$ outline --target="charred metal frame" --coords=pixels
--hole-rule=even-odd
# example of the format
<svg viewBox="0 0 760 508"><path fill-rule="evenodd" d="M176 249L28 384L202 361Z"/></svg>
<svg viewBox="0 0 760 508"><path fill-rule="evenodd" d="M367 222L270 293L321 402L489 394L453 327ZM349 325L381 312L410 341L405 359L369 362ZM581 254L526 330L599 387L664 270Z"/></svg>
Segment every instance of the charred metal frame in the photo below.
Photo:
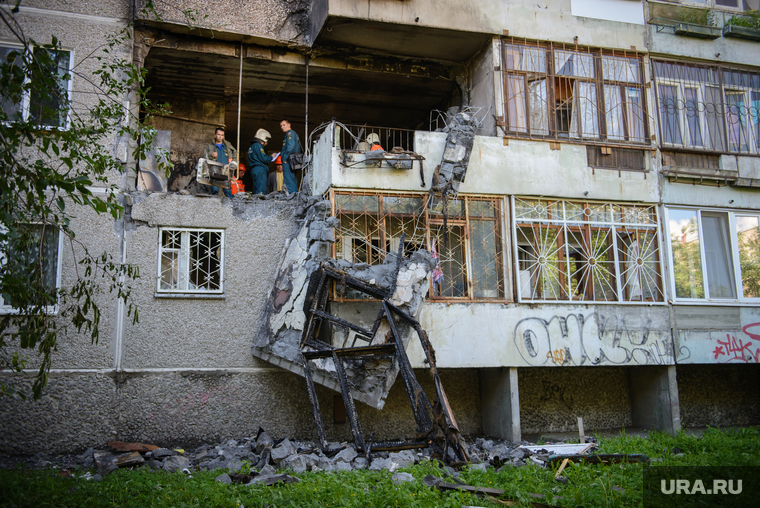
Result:
<svg viewBox="0 0 760 508"><path fill-rule="evenodd" d="M363 451L368 458L372 451L390 451L433 446L446 461L454 463L469 461L469 457L444 390L436 367L434 351L425 332L414 318L391 303L389 299L395 291L395 284L387 290L352 277L341 271L322 265L311 277L304 308L307 317L301 343L301 356L309 397L312 407L321 448L327 453L328 449L324 425L308 361L322 358L332 358L357 451ZM343 361L350 359L368 359L372 358L389 358L393 362L397 362L417 426L415 439L408 440L372 443L373 434L367 441L362 433L349 381L346 376ZM325 312L332 281L381 300L381 308L371 329L366 329ZM396 317L413 327L418 336L432 373L436 390L436 398L432 405L416 379L397 328ZM365 346L336 348L318 339L320 325L326 321L344 329L346 334L352 329L369 343ZM384 317L388 320L391 334L380 344L371 344ZM436 443L436 424L443 431L444 437L443 443ZM396 275L399 269L401 257L399 252Z"/></svg>

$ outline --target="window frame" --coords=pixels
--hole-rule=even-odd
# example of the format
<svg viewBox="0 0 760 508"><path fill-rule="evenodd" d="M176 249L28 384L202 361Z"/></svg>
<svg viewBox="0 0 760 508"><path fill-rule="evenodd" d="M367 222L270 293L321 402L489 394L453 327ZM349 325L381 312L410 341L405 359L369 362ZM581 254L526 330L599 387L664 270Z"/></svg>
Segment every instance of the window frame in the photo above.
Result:
<svg viewBox="0 0 760 508"><path fill-rule="evenodd" d="M501 49L502 92L501 97L504 116L501 123L505 137L536 140L548 140L581 144L623 146L642 148L651 146L646 76L643 54L636 51L619 51L548 42L538 42L515 38L502 40ZM561 130L558 124L558 108L557 97L561 90L569 86L571 80L574 86L580 82L590 84L587 88L590 95L577 95L573 89L567 131ZM562 53L589 56L592 66L588 75L564 74L555 69L555 63ZM530 83L544 81L545 95L546 126L533 133L532 97ZM509 47L525 47L525 55L535 56L539 62L529 70L507 67ZM638 81L621 81L617 75L605 77L606 62L614 62L627 59L629 63L624 69L626 76L638 74ZM592 101L594 132L587 132L584 126L589 114L579 110L579 101ZM639 106L642 117L639 124L634 117L635 105L630 99L629 89L636 89L641 102ZM615 117L614 108L620 108L618 129L623 133L614 132L607 119ZM611 105L606 104L608 90L615 90L618 101ZM635 131L641 126L641 139L635 138ZM635 69L629 65L634 60L636 64ZM611 65L613 72L617 70L617 65ZM572 126L577 122L576 133ZM545 68L538 69L542 62ZM528 81L532 77L542 78Z"/></svg>
<svg viewBox="0 0 760 508"><path fill-rule="evenodd" d="M512 219L511 224L511 235L516 298L517 303L583 304L644 305L667 305L667 296L663 262L663 242L660 225L661 221L658 208L655 204L613 202L512 195L511 200ZM523 296L522 272L530 269L522 269L521 245L526 252L517 230L529 225L545 230L557 230L551 245L562 243L557 249L558 254L557 271L559 275L559 297L554 298ZM568 233L589 242L591 245L581 245L579 249L599 247L599 243L589 237L594 231L609 232L610 243L606 250L612 250L612 263L614 282L615 299L603 299L585 298L594 293L593 268L581 267L572 272L572 264L579 265L579 260L570 256ZM643 274L638 283L641 293L641 300L627 299L623 296L629 287L630 268L623 269L624 263L630 262L620 258L625 245L619 245L619 239L624 235L639 234L647 231L653 236L650 245L653 251L639 266L650 264L654 267L654 286L659 299L644 299ZM562 208L562 218L532 218L519 217L517 200L529 202L544 201L550 204L560 204ZM568 215L566 203L574 205L584 205L583 214L587 217L586 210L596 205L609 207L612 214L608 221L572 219ZM614 220L615 206L637 209L648 210L654 213L654 224L619 221ZM572 281L578 276L583 277L584 271L591 274L585 283L576 281L576 286L584 286L581 298L576 299ZM541 269L536 269L530 275L531 285L545 275L538 273ZM540 263L541 253L534 253L535 263ZM581 260L584 264L593 267L594 263ZM634 269L633 274L640 273L645 269Z"/></svg>
<svg viewBox="0 0 760 508"><path fill-rule="evenodd" d="M64 236L60 229L52 225L43 225L57 231L57 244L55 285L56 292L61 288L62 278L63 241ZM24 309L19 309L9 305L6 305L2 299L0 299L0 315L17 315L22 313ZM58 298L56 296L56 302L53 306L46 306L45 313L49 315L57 315L59 308ZM0 248L0 264L5 264L6 255L4 251ZM42 223L33 223L42 226Z"/></svg>
<svg viewBox="0 0 760 508"><path fill-rule="evenodd" d="M68 66L65 72L68 76L66 88L67 99L70 105L72 99L73 91L73 75L75 52L73 48L65 47L61 47L59 51L68 53ZM41 46L26 47L16 42L0 39L0 47L15 50L22 52L34 51L37 49L45 50ZM26 91L23 96L21 103L21 117L23 121L30 121L31 107L31 91ZM64 120L61 125L39 124L39 128L47 130L68 130L71 122L71 106L66 111ZM24 81L25 86L29 83L29 77L27 76ZM9 122L14 121L9 118Z"/></svg>
<svg viewBox="0 0 760 508"><path fill-rule="evenodd" d="M728 105L728 95L741 93L748 104L752 104L752 95L756 94L760 103L760 69L730 66L713 63L698 63L680 60L671 60L659 58L650 58L653 87L655 96L654 107L660 144L663 149L746 156L760 156L760 126L752 126L751 106L742 117L746 125L745 129L746 149L733 147L730 136L731 130L728 118L731 106ZM666 141L665 126L663 119L663 102L661 86L676 88L676 103L685 104L685 89L693 89L697 91L696 108L702 144L698 146L693 142L689 127L688 114L686 107L676 109L675 114L680 131L681 142ZM734 72L748 75L748 80L758 82L757 89L750 85L727 83L723 76ZM707 102L707 88L716 88L713 92L719 96L720 104ZM686 76L659 76L657 68L660 64L663 73L681 74ZM708 115L715 116L714 121L719 132L713 133ZM696 79L702 71L706 74L704 80Z"/></svg>
<svg viewBox="0 0 760 508"><path fill-rule="evenodd" d="M200 228L169 226L160 226L158 230L157 247L157 266L155 292L155 297L173 297L224 298L225 294L226 244L226 230L215 228ZM189 243L191 233L199 234L204 233L219 233L219 289L215 290L195 289L189 289L191 269L191 261L190 252L192 245L185 245L183 239L187 234ZM178 286L183 277L179 272L182 268L183 261L188 272L183 275L188 285L187 289L162 288L162 264L164 252L174 252L178 253L177 282ZM165 248L162 241L164 232L180 232L180 249ZM180 255L183 259L179 260Z"/></svg>
<svg viewBox="0 0 760 508"><path fill-rule="evenodd" d="M676 304L701 305L724 305L728 306L757 305L760 301L760 297L745 297L741 268L738 237L736 230L736 217L756 217L760 223L760 211L747 210L725 209L710 207L676 206L665 205L664 210L664 230L666 238L668 262L669 266L668 271L670 279L671 303ZM692 211L697 213L702 282L705 293L704 298L677 297L671 232L670 225L670 210ZM719 298L710 296L709 281L704 243L704 234L702 224L702 212L711 213L725 213L728 218L729 244L731 251L727 257L728 262L731 263L731 273L736 294L736 298Z"/></svg>
<svg viewBox="0 0 760 508"><path fill-rule="evenodd" d="M473 195L460 195L456 198L463 201L463 217L448 217L447 224L461 227L464 232L463 239L464 260L461 274L464 280L464 296L434 296L434 287L431 279L428 296L429 301L471 302L475 301L494 302L506 302L509 295L505 258L506 254L504 220L505 205L503 196ZM331 189L329 197L332 204L332 213L334 217L341 219L337 196L378 196L378 209L375 213L376 228L381 236L378 241L390 246L390 221L395 217L415 217L423 231L421 247L431 251L433 235L432 225L440 226L443 222L442 214L430 213L431 209L424 206L430 194L398 191L378 192L349 189ZM476 287L473 275L474 255L470 240L470 220L493 220L494 224L495 245L496 297L475 297ZM385 209L383 199L389 197L404 197L421 199L423 206L422 213L418 216L406 214L395 214ZM471 201L483 201L495 203L494 215L493 219L485 219L480 215L471 215L469 211ZM367 236L355 236L339 231L333 246L333 256L337 259L343 259L343 237L348 238L366 240ZM355 302L368 300L341 296L335 287L332 300L338 302ZM384 258L383 252L372 256L375 262L382 262ZM373 212L365 211L360 213L371 217ZM340 242L342 250L337 249ZM344 213L351 214L351 209Z"/></svg>
<svg viewBox="0 0 760 508"><path fill-rule="evenodd" d="M747 11L743 7L743 0L737 0L737 5L736 7L718 4L716 0L705 0L701 1L697 0L668 0L667 4L675 2L685 6L689 6L697 8L707 8L734 13L742 13Z"/></svg>

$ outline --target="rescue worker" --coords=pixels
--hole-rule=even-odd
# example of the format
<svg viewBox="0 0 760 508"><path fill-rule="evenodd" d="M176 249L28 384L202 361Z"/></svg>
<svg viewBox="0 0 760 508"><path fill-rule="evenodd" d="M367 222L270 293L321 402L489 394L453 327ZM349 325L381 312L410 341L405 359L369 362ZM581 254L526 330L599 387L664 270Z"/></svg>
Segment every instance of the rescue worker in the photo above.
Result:
<svg viewBox="0 0 760 508"><path fill-rule="evenodd" d="M290 155L297 153L302 153L303 151L299 138L296 132L291 129L291 124L286 118L280 122L281 130L285 133L281 155L283 173L284 185L287 189L289 193L294 193L298 190L296 178L290 167L289 160Z"/></svg>
<svg viewBox="0 0 760 508"><path fill-rule="evenodd" d="M215 131L215 137L214 142L207 145L204 149L203 158L225 164L229 164L230 161L237 161L238 156L237 151L229 142L225 140L225 129L222 127L217 127ZM225 196L231 199L233 197L230 189L223 189ZM210 185L212 194L219 194L219 187Z"/></svg>
<svg viewBox="0 0 760 508"><path fill-rule="evenodd" d="M367 136L366 140L370 147L370 151L374 151L379 150L384 151L384 150L380 143L379 135L375 133L372 133Z"/></svg>
<svg viewBox="0 0 760 508"><path fill-rule="evenodd" d="M253 185L252 192L255 194L266 194L267 190L267 179L269 164L272 158L267 155L264 149L271 137L270 133L264 129L259 129L256 133L255 137L248 151L248 156L251 178Z"/></svg>

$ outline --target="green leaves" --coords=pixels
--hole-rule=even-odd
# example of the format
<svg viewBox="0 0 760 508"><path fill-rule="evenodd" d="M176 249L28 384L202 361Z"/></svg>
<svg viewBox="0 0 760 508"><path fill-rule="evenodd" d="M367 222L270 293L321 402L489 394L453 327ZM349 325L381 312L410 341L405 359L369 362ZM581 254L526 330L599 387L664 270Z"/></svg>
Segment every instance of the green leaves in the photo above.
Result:
<svg viewBox="0 0 760 508"><path fill-rule="evenodd" d="M102 52L89 55L77 63L54 35L44 45L24 37L17 2L10 12L0 10L1 21L17 35L16 45L26 49L4 51L0 60L0 99L4 105L0 112L0 281L2 304L11 313L0 316L0 370L22 371L26 367L25 352L34 353L40 365L31 391L35 399L42 394L59 338L71 333L86 335L94 343L98 343L102 315L100 305L105 295L115 294L127 309L127 315L136 321L139 314L131 298L131 282L140 275L136 267L114 261L109 253L98 256L91 254L77 238L72 226L82 207L100 214L109 214L116 220L123 216L115 185L111 185L106 193L92 192L95 185L103 187L124 169L123 163L114 156L114 140L139 141L140 153L150 151L151 129L124 108L133 92L140 102L135 109L145 111L149 122L150 115L168 113L167 107L150 105L143 89L145 71L118 56L131 44L129 27L107 37ZM75 277L69 287L57 288L59 248L65 248L67 260L74 259ZM78 88L87 89L87 107L73 100L68 91L72 79ZM0 382L0 394L21 393ZM92 67L86 59L96 62L96 71L81 71Z"/></svg>

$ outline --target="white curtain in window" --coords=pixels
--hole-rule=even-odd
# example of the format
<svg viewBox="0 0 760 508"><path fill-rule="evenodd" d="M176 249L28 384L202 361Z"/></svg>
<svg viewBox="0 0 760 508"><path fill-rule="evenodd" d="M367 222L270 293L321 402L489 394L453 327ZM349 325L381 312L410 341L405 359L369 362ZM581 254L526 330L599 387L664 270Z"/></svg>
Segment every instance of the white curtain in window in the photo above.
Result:
<svg viewBox="0 0 760 508"><path fill-rule="evenodd" d="M620 96L620 87L609 85L604 85L604 99L606 108L606 112L605 116L607 125L607 135L609 139L616 140L623 140L625 136L623 125L623 121L622 100Z"/></svg>
<svg viewBox="0 0 760 508"><path fill-rule="evenodd" d="M599 138L598 113L596 90L595 83L576 81L573 87L573 101L574 109L571 122L570 132L570 136L576 138Z"/></svg>
<svg viewBox="0 0 760 508"><path fill-rule="evenodd" d="M628 290L628 300L638 300L642 299L642 289L640 280L641 272L637 268L637 260L639 257L639 245L638 240L633 240L630 245L627 246L626 259L626 281L625 283Z"/></svg>
<svg viewBox="0 0 760 508"><path fill-rule="evenodd" d="M506 106L507 110L509 130L521 132L527 132L526 101L524 86L524 80L522 76L507 76L507 83Z"/></svg>
<svg viewBox="0 0 760 508"><path fill-rule="evenodd" d="M530 114L531 126L530 130L531 134L544 135L548 135L548 115L547 92L547 84L545 79L529 82L530 96Z"/></svg>
<svg viewBox="0 0 760 508"><path fill-rule="evenodd" d="M726 213L710 213L702 212L702 226L704 237L704 245L709 293L710 298L735 298L736 294L731 259L732 259L729 240L728 218Z"/></svg>

